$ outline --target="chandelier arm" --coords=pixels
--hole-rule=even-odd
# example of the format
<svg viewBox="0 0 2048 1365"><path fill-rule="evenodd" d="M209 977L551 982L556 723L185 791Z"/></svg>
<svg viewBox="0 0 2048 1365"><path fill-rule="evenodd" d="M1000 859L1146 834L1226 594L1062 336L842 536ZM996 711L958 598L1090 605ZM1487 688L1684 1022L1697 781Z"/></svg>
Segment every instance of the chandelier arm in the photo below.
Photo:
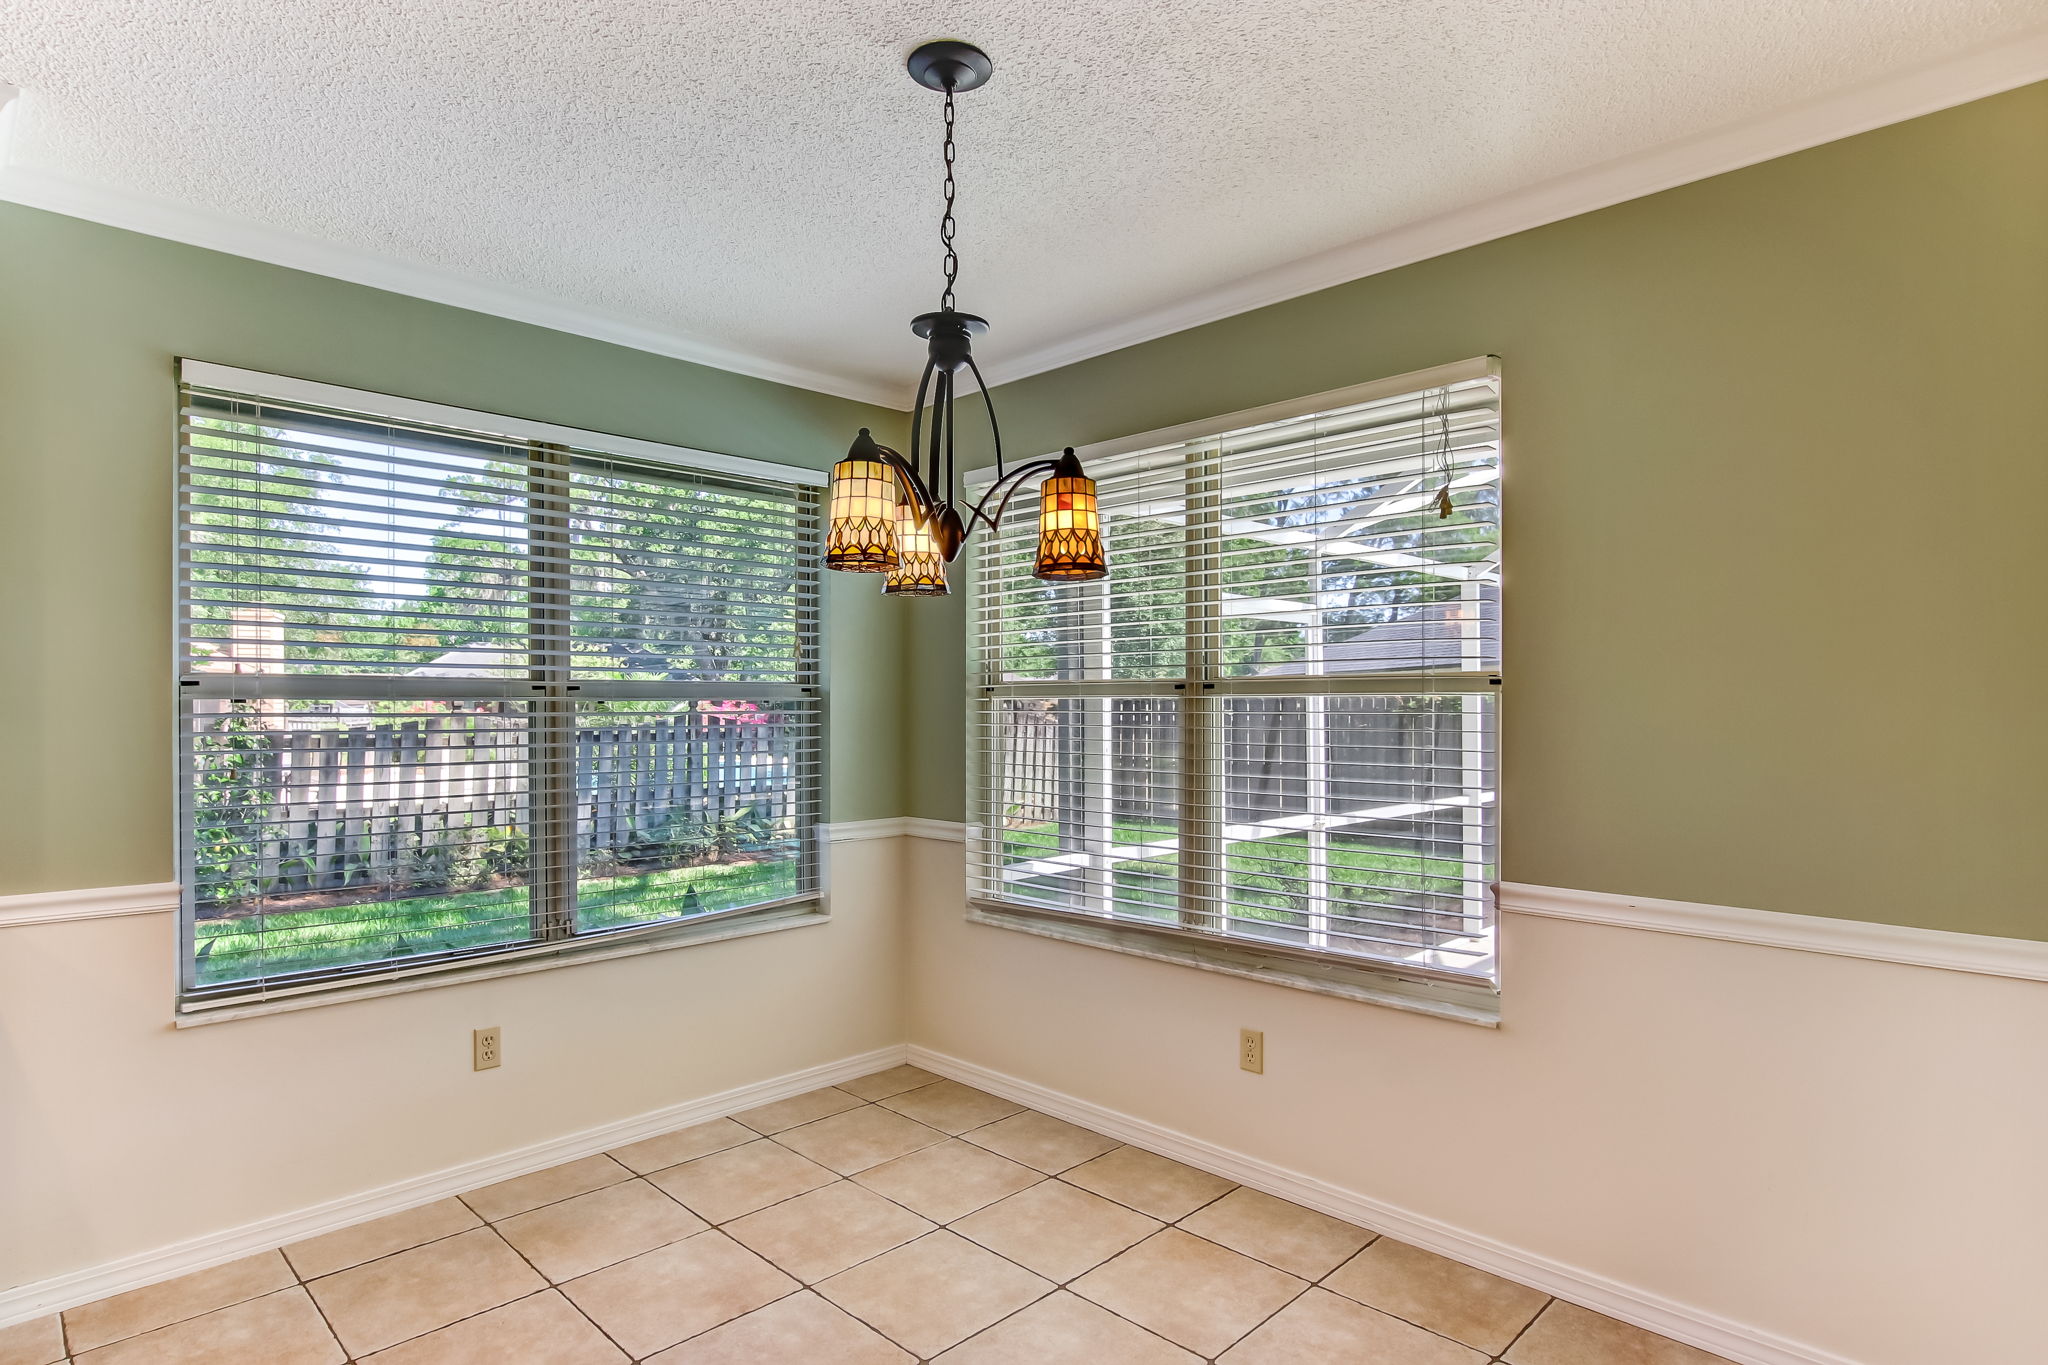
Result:
<svg viewBox="0 0 2048 1365"><path fill-rule="evenodd" d="M913 470L919 465L919 454L920 416L924 407L929 385L936 368L936 361L929 358L920 378L916 399L911 410L912 418L910 424L910 452L908 461Z"/></svg>
<svg viewBox="0 0 2048 1365"><path fill-rule="evenodd" d="M947 380L947 403L945 409L945 470L946 502L949 507L953 504L956 494L955 404L954 385L956 374L949 374Z"/></svg>
<svg viewBox="0 0 2048 1365"><path fill-rule="evenodd" d="M973 374L984 401L984 409L990 424L993 438L998 482L1004 477L1002 444L994 407L988 388L971 353L966 357L966 363Z"/></svg>
<svg viewBox="0 0 2048 1365"><path fill-rule="evenodd" d="M931 493L914 467L898 452L888 447L877 445L881 460L895 474L899 487L918 510L921 520L932 505Z"/></svg>
<svg viewBox="0 0 2048 1365"><path fill-rule="evenodd" d="M980 501L973 508L969 519L970 525L976 522L986 525L992 533L998 530L1000 521L1010 499L1023 485L1023 480L1035 472L1042 470L1049 474L1057 468L1059 462L1050 458L1027 463L1006 474L1001 474ZM1000 490L1003 494L992 516L983 511L987 504Z"/></svg>
<svg viewBox="0 0 2048 1365"><path fill-rule="evenodd" d="M943 432L942 419L950 403L950 374L940 368L937 372L930 417L929 440L929 473L926 484L935 495L941 484L941 439Z"/></svg>

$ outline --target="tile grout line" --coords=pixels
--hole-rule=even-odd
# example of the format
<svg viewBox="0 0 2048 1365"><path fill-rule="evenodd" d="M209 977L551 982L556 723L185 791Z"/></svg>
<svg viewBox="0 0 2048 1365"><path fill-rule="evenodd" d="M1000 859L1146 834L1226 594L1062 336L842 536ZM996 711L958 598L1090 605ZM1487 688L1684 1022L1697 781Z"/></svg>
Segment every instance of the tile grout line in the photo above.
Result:
<svg viewBox="0 0 2048 1365"><path fill-rule="evenodd" d="M1504 1361L1507 1355L1534 1326L1537 1321L1555 1304L1559 1301L1556 1296L1549 1296L1546 1300L1506 1345L1502 1348L1495 1361Z"/></svg>
<svg viewBox="0 0 2048 1365"><path fill-rule="evenodd" d="M1233 1349L1270 1321L1302 1298L1313 1288L1318 1287L1318 1282L1297 1275L1292 1277L1302 1282L1301 1288L1291 1295L1271 1312L1226 1344L1224 1348L1206 1357L1211 1361ZM1284 1274L1293 1274L1279 1267L1243 1252L1237 1252L1235 1248L1226 1247L1182 1226L1185 1220L1221 1201L1237 1190L1245 1187L1232 1181L1232 1188L1218 1195L1214 1198L1189 1211L1180 1218L1167 1225L1187 1236L1191 1236L1227 1251L1243 1256L1257 1264L1265 1265ZM1351 1258L1345 1257L1339 1263L1339 1267ZM1332 1267L1332 1270L1326 1273L1333 1273L1337 1267Z"/></svg>
<svg viewBox="0 0 2048 1365"><path fill-rule="evenodd" d="M102 1350L125 1341L130 1341L153 1332L195 1321L200 1318L268 1296L291 1286L282 1286L242 1297L201 1311L188 1314L140 1331L132 1332L124 1336L87 1348L87 1352ZM65 1319L67 1314L131 1293L138 1292L174 1282L184 1277L180 1276L148 1285L138 1286L134 1289L86 1304L77 1305L73 1308L61 1310L52 1316L58 1317L60 1334L66 1353L64 1360L74 1359L77 1353L72 1350L69 1339L71 1329ZM283 1256L281 1248L273 1248L268 1252L256 1252L247 1257L237 1259L256 1259L268 1254L277 1254L284 1262L295 1283L298 1282L296 1268Z"/></svg>
<svg viewBox="0 0 2048 1365"><path fill-rule="evenodd" d="M1371 1234L1369 1240L1355 1252L1345 1257L1336 1265L1312 1283L1312 1287L1320 1288L1343 1299L1348 1303L1354 1304L1426 1332L1434 1336L1469 1350L1478 1351L1490 1362L1497 1361L1499 1356L1486 1353L1484 1348L1478 1347L1411 1319L1403 1317L1392 1309L1384 1306L1364 1302L1342 1291L1330 1287L1325 1282L1366 1251L1384 1239L1399 1245L1408 1245L1381 1233L1375 1232L1370 1229L1359 1228ZM1509 1349L1555 1299L1551 1296L1546 1295L1542 1304L1502 1350L1502 1355ZM1462 1265L1460 1261L1452 1263ZM1518 1282L1508 1281L1512 1284ZM1355 1227L1360 1225L1350 1224ZM1484 1274L1489 1272L1478 1272Z"/></svg>
<svg viewBox="0 0 2048 1365"><path fill-rule="evenodd" d="M535 1297L552 1291L566 1303L580 1316L592 1326L602 1336L625 1355L629 1361L635 1358L599 1324L586 1313L576 1301L561 1290L559 1284L537 1266L532 1261L521 1249L514 1244L499 1231L495 1223L488 1219L484 1219L484 1224L504 1245L536 1274L542 1282L543 1288L534 1292L495 1306L457 1321L468 1321L507 1306L513 1303L523 1302L527 1299ZM455 1324L449 1323L431 1330L440 1331ZM416 1336L406 1340L415 1340L431 1333L421 1333ZM481 1214L472 1207L470 1211L481 1219ZM616 1186L601 1186L599 1190L613 1188ZM619 1185L631 1183L630 1181L615 1182ZM659 1191L657 1186L657 1191L667 1197L666 1191ZM583 1192L587 1194L599 1192L594 1190ZM552 1207L552 1205L542 1205L535 1208ZM620 1165L624 1170L623 1163L617 1163L614 1157L615 1164ZM560 1200L555 1203L566 1203L568 1200ZM537 1210L529 1209L520 1212L532 1212ZM516 1217L520 1214L513 1214L506 1217ZM469 1207L465 1199L465 1207ZM570 1198L583 1197L579 1195ZM388 1347L379 1349L391 1349ZM607 1155L601 1153L597 1155Z"/></svg>
<svg viewBox="0 0 2048 1365"><path fill-rule="evenodd" d="M297 1286L314 1307L342 1355L345 1365L352 1365L354 1357L346 1345L340 1341L338 1333L323 1307L310 1291L310 1284L294 1262L280 1246L276 1253L283 1259Z"/></svg>
<svg viewBox="0 0 2048 1365"><path fill-rule="evenodd" d="M300 1291L313 1306L341 1354L344 1362L353 1362L355 1358L350 1349L340 1340L338 1331L324 1308L310 1290L310 1284L299 1271L295 1263L279 1248L277 1254L284 1260Z"/></svg>
<svg viewBox="0 0 2048 1365"><path fill-rule="evenodd" d="M627 1172L626 1180L613 1181L609 1184L596 1186L586 1190L582 1190L558 1199L551 1199L527 1208L520 1209L514 1212L505 1214L503 1218L507 1219L548 1207L567 1202L572 1199L576 1198L621 1184L637 1178L644 1179L645 1177L626 1166L610 1155L609 1150L590 1154L586 1157L574 1159L570 1162L561 1164L565 1165L574 1164L578 1161L585 1161L601 1157L609 1161L614 1165ZM533 1175L544 1174L546 1170L559 1169L559 1167L545 1168L541 1171L532 1172L527 1175L516 1176L506 1181L494 1182L490 1185L481 1186L476 1189L461 1192L448 1196L457 1200L473 1215L479 1219L484 1226L493 1225L494 1221L503 1221L492 1219L470 1204L468 1196L475 1195L485 1189L493 1188L495 1185L512 1183L518 1180L528 1179ZM459 1233L446 1234L449 1236L460 1235ZM461 1231L467 1231L473 1229L464 1229ZM379 1257L373 1259L383 1259ZM402 1210L406 1212L411 1210ZM444 1240L438 1238L436 1240Z"/></svg>

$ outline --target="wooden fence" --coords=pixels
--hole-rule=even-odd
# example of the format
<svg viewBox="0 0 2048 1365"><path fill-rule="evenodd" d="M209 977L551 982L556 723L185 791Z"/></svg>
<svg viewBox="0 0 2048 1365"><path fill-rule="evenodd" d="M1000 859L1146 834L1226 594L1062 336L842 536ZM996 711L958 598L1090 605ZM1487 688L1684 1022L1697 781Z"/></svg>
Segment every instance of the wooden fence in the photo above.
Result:
<svg viewBox="0 0 2048 1365"><path fill-rule="evenodd" d="M1466 790L1464 716L1454 706L1390 696L1349 695L1326 699L1322 719L1327 801L1333 809L1441 800ZM1226 702L1221 721L1226 822L1238 823L1308 812L1308 701L1290 697L1238 697ZM1089 766L1084 748L1088 730L1086 704L1060 698L1010 702L1001 712L1001 801L1006 823L1015 829L1055 821ZM1180 747L1178 698L1143 697L1112 699L1106 740L1113 818L1172 821L1176 817ZM1382 831L1392 837L1419 837L1426 825L1459 823L1457 811L1438 811L1411 821L1388 821ZM1493 777L1489 758L1478 778L1489 787Z"/></svg>
<svg viewBox="0 0 2048 1365"><path fill-rule="evenodd" d="M429 713L412 719L364 718L252 710L193 716L197 757L194 800L201 903L344 890L452 887L522 881L530 852L529 776L535 756L527 714L484 710ZM754 838L769 827L785 836L802 794L794 780L801 760L797 721L767 713L679 712L610 726L582 717L574 730L575 844L579 861L629 864L682 854L722 822L748 816Z"/></svg>

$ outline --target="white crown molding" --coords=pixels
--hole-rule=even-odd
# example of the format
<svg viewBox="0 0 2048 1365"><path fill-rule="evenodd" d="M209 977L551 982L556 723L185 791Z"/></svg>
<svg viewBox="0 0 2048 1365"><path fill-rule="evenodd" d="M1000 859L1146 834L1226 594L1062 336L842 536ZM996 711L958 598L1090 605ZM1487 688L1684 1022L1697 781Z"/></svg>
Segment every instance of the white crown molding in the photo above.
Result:
<svg viewBox="0 0 2048 1365"><path fill-rule="evenodd" d="M314 1206L99 1265L0 1291L0 1328L285 1245L665 1133L903 1064L908 1049L898 1044L642 1114Z"/></svg>
<svg viewBox="0 0 2048 1365"><path fill-rule="evenodd" d="M111 917L173 912L179 907L180 883L163 883L79 889L0 896L0 928Z"/></svg>
<svg viewBox="0 0 2048 1365"><path fill-rule="evenodd" d="M1241 313L2048 78L2048 29L2039 29L1941 61L1550 180L1261 272L1166 306L984 365L992 385L1010 382ZM780 383L903 411L912 405L912 389L794 365L713 341L252 223L204 209L9 163L0 140L0 199ZM0 84L0 131L20 102Z"/></svg>
<svg viewBox="0 0 2048 1365"><path fill-rule="evenodd" d="M2048 981L2048 942L1997 937L1931 929L1505 882L1499 886L1499 906L1505 912L1853 958L2034 981Z"/></svg>
<svg viewBox="0 0 2048 1365"><path fill-rule="evenodd" d="M583 307L254 223L211 210L0 161L0 199L39 209L528 324L785 385L895 409L910 406L902 386L870 382L790 364L700 337L639 323Z"/></svg>
<svg viewBox="0 0 2048 1365"><path fill-rule="evenodd" d="M1849 1359L1475 1233L1113 1109L913 1044L908 1051L911 1064L1211 1173L1515 1281L1745 1365L1857 1365Z"/></svg>
<svg viewBox="0 0 2048 1365"><path fill-rule="evenodd" d="M2040 29L1953 57L1559 177L1272 268L1159 308L1024 353L983 363L992 388L1215 321L1898 122L2048 79L2048 29Z"/></svg>

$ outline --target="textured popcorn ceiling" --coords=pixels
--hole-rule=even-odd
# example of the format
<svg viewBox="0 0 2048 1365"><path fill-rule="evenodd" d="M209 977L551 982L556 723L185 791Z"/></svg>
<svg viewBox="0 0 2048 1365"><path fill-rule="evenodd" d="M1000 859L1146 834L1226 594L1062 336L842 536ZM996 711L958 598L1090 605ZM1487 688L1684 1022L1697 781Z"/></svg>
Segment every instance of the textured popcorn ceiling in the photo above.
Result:
<svg viewBox="0 0 2048 1365"><path fill-rule="evenodd" d="M1316 252L2048 23L2048 0L1028 0L931 5L892 0L368 0L0 0L0 79L25 89L11 159L35 170L184 203L831 374L899 386L922 358L907 318L936 304L939 99L902 75L902 55L929 36L968 37L995 57L994 83L961 99L961 306L995 321L979 352L992 364Z"/></svg>

